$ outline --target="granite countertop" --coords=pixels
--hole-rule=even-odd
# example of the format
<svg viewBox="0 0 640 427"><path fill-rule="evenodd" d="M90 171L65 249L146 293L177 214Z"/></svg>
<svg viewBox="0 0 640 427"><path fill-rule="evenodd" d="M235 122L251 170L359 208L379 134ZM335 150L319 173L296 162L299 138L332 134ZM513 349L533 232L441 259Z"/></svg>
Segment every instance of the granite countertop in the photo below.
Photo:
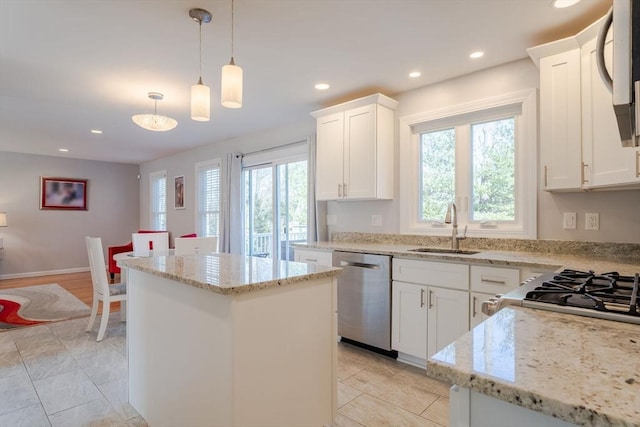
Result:
<svg viewBox="0 0 640 427"><path fill-rule="evenodd" d="M640 330L639 325L564 314L521 307L509 307L503 309L430 358L427 363L427 375L527 408L579 425L610 426L640 426Z"/></svg>
<svg viewBox="0 0 640 427"><path fill-rule="evenodd" d="M533 269L543 269L555 271L564 268L601 272L617 271L621 274L632 275L640 271L640 265L634 262L619 261L617 257L599 258L582 254L576 255L537 252L525 250L510 250L480 249L464 247L461 249L471 249L479 252L470 255L451 253L424 253L409 251L413 249L426 245L388 242L384 243L349 241L323 241L304 244L295 244L296 247L325 250L334 250L389 255L396 257L419 259L428 261L459 262L500 266L529 267Z"/></svg>
<svg viewBox="0 0 640 427"><path fill-rule="evenodd" d="M341 269L310 264L253 257L248 257L223 253L180 256L159 256L155 257L119 259L119 264L131 269L138 270L175 281L221 294L234 295L287 285L301 284L316 279L335 276L340 273Z"/></svg>

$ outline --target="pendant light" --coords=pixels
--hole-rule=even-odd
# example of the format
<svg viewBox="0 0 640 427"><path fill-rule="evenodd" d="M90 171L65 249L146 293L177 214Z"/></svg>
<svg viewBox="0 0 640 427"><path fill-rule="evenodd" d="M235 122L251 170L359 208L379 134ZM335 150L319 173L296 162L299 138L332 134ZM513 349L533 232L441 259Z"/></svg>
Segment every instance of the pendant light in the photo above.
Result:
<svg viewBox="0 0 640 427"><path fill-rule="evenodd" d="M189 11L189 16L199 24L199 71L200 73L198 82L191 87L191 119L197 121L210 121L210 88L202 83L202 23L208 23L211 21L212 17L211 13L203 9L195 8Z"/></svg>
<svg viewBox="0 0 640 427"><path fill-rule="evenodd" d="M234 41L234 0L231 0L231 56L230 63L222 67L221 86L221 103L224 107L231 108L242 108L243 84L243 69L235 64L233 55Z"/></svg>
<svg viewBox="0 0 640 427"><path fill-rule="evenodd" d="M165 116L157 115L157 101L163 99L163 95L161 93L153 92L149 92L148 97L154 101L154 114L141 114L132 116L133 122L144 129L152 131L168 131L173 129L177 126L177 122L175 119Z"/></svg>

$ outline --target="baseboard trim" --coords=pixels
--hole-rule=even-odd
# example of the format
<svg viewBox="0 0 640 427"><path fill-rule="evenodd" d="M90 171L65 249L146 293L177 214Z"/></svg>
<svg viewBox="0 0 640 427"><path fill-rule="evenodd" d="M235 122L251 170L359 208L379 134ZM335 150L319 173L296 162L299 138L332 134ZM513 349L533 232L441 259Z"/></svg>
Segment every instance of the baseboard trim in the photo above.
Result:
<svg viewBox="0 0 640 427"><path fill-rule="evenodd" d="M0 280L9 279L34 277L52 275L73 273L90 271L90 267L78 267L80 268L63 269L59 270L55 270L41 271L20 273L10 274L6 274L0 275Z"/></svg>

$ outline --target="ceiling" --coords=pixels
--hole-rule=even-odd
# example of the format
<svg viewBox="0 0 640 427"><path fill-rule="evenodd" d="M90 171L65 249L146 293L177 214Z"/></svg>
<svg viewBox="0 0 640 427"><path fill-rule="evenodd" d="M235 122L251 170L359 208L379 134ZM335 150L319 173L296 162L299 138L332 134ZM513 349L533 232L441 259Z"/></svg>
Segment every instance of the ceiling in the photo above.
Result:
<svg viewBox="0 0 640 427"><path fill-rule="evenodd" d="M116 162L139 163L215 142L309 119L309 112L345 100L378 92L391 95L525 57L525 48L574 34L606 13L612 0L586 0L568 9L554 9L550 0L235 0L235 60L244 70L244 107L234 110L219 106L220 70L230 59L231 0L0 0L0 150ZM202 25L203 61L202 80L212 88L211 121L197 122L190 120L190 86L198 80L198 24L190 19L187 12L197 6L213 13L212 23ZM166 98L158 103L158 112L177 119L178 127L170 132L151 132L135 126L130 116L153 111L153 102L146 96L149 91L162 92ZM321 92L312 87L321 80L330 83L331 89ZM485 50L485 57L472 61L467 55L476 50ZM410 80L408 72L419 69L423 76ZM91 129L102 129L102 135L90 134ZM69 153L58 152L58 148L69 148Z"/></svg>

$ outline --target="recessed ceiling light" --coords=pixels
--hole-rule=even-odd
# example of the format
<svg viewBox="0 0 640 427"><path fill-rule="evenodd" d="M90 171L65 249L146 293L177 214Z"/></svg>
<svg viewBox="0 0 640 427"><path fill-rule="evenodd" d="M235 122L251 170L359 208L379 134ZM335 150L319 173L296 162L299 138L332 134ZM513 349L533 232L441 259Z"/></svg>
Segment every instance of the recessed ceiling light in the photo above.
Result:
<svg viewBox="0 0 640 427"><path fill-rule="evenodd" d="M484 52L480 51L475 51L470 54L469 57L473 59L482 58L480 57L484 56Z"/></svg>
<svg viewBox="0 0 640 427"><path fill-rule="evenodd" d="M572 6L579 2L581 0L554 0L553 2L553 6L557 8L564 8Z"/></svg>
<svg viewBox="0 0 640 427"><path fill-rule="evenodd" d="M318 90L326 90L330 88L330 85L326 83L318 83L313 87Z"/></svg>
<svg viewBox="0 0 640 427"><path fill-rule="evenodd" d="M103 132L103 131L96 129L92 129L90 132L94 134L102 134Z"/></svg>
<svg viewBox="0 0 640 427"><path fill-rule="evenodd" d="M414 71L409 73L409 77L414 78L420 77L421 76L421 72L417 71Z"/></svg>
<svg viewBox="0 0 640 427"><path fill-rule="evenodd" d="M59 148L58 151L61 152L67 152L70 150L66 148Z"/></svg>

